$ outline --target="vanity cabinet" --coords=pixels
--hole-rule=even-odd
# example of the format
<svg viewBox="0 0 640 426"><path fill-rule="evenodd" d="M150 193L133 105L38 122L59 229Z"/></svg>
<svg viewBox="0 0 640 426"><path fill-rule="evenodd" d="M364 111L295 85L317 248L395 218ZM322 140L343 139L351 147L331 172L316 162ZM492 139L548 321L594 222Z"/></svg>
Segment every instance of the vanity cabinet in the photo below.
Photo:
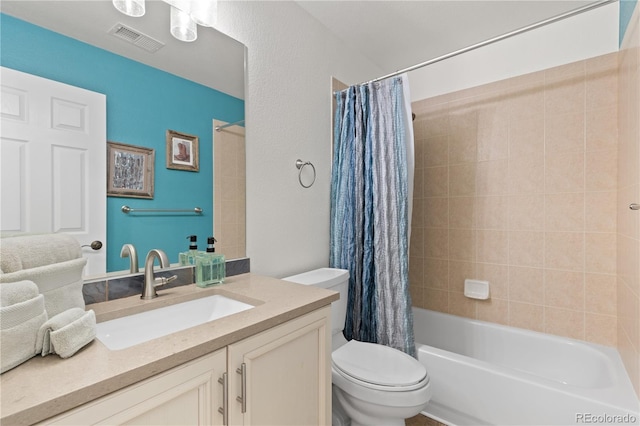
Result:
<svg viewBox="0 0 640 426"><path fill-rule="evenodd" d="M222 425L222 417L217 410L222 403L222 394L218 380L226 370L226 349L222 348L211 354L202 357L88 403L41 423L41 425L91 425L96 424L129 425Z"/></svg>
<svg viewBox="0 0 640 426"><path fill-rule="evenodd" d="M331 422L330 328L330 308L326 307L294 319L199 358L88 403L40 423L48 425L88 425L93 424L134 425L324 425Z"/></svg>
<svg viewBox="0 0 640 426"><path fill-rule="evenodd" d="M326 425L331 423L331 373L330 369L331 337L330 308L325 308L228 346L229 402L229 425Z"/></svg>

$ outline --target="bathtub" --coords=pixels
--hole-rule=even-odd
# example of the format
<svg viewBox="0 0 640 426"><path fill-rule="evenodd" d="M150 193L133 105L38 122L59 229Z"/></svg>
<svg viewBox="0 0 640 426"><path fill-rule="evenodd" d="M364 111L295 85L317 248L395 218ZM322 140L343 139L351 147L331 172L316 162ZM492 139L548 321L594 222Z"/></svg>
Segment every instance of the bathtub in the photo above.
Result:
<svg viewBox="0 0 640 426"><path fill-rule="evenodd" d="M434 395L422 414L451 425L554 425L577 424L636 424L640 423L639 403L616 349L571 339L464 318L413 307L416 347L419 361L427 367Z"/></svg>

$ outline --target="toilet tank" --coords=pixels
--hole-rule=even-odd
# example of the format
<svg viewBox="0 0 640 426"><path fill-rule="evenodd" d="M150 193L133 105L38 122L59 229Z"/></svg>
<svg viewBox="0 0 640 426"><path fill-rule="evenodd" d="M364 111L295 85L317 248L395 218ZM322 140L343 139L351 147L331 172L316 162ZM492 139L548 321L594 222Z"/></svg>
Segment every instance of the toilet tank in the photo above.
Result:
<svg viewBox="0 0 640 426"><path fill-rule="evenodd" d="M332 335L342 332L344 328L346 317L348 290L349 271L347 270L332 268L321 268L281 279L305 285L310 285L335 291L340 292L340 299L336 301L332 302L331 308L332 320Z"/></svg>

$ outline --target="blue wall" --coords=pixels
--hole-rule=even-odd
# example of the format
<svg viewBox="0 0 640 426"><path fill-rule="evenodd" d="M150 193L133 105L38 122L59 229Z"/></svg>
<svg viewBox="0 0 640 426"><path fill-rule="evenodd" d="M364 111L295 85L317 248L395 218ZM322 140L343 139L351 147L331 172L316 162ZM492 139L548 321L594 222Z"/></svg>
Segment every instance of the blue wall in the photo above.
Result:
<svg viewBox="0 0 640 426"><path fill-rule="evenodd" d="M113 197L107 197L107 271L128 269L128 259L122 259L118 256L123 243L135 244L142 264L149 249L158 248L165 250L172 263L178 262L178 252L188 248L187 235L196 234L202 250L213 229L213 183L212 118L231 122L244 119L244 101L209 88L3 14L0 14L0 65L104 94L107 98L107 140L155 149L155 192L153 200ZM165 156L165 134L168 129L199 136L200 145L199 157L200 172L167 170ZM191 208L198 206L204 209L204 215L125 215L119 209L124 204L140 208Z"/></svg>
<svg viewBox="0 0 640 426"><path fill-rule="evenodd" d="M624 38L625 33L629 23L635 7L637 3L637 0L620 0L620 4L619 35L619 45L621 45Z"/></svg>

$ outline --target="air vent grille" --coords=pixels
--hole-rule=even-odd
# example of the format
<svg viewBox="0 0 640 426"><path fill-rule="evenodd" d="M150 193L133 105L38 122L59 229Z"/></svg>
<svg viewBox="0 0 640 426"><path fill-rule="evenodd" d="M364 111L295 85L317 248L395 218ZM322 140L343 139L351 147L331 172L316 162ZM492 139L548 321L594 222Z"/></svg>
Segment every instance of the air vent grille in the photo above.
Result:
<svg viewBox="0 0 640 426"><path fill-rule="evenodd" d="M165 44L146 35L136 30L119 23L118 23L110 29L108 33L137 46L149 52L153 53L162 48Z"/></svg>

